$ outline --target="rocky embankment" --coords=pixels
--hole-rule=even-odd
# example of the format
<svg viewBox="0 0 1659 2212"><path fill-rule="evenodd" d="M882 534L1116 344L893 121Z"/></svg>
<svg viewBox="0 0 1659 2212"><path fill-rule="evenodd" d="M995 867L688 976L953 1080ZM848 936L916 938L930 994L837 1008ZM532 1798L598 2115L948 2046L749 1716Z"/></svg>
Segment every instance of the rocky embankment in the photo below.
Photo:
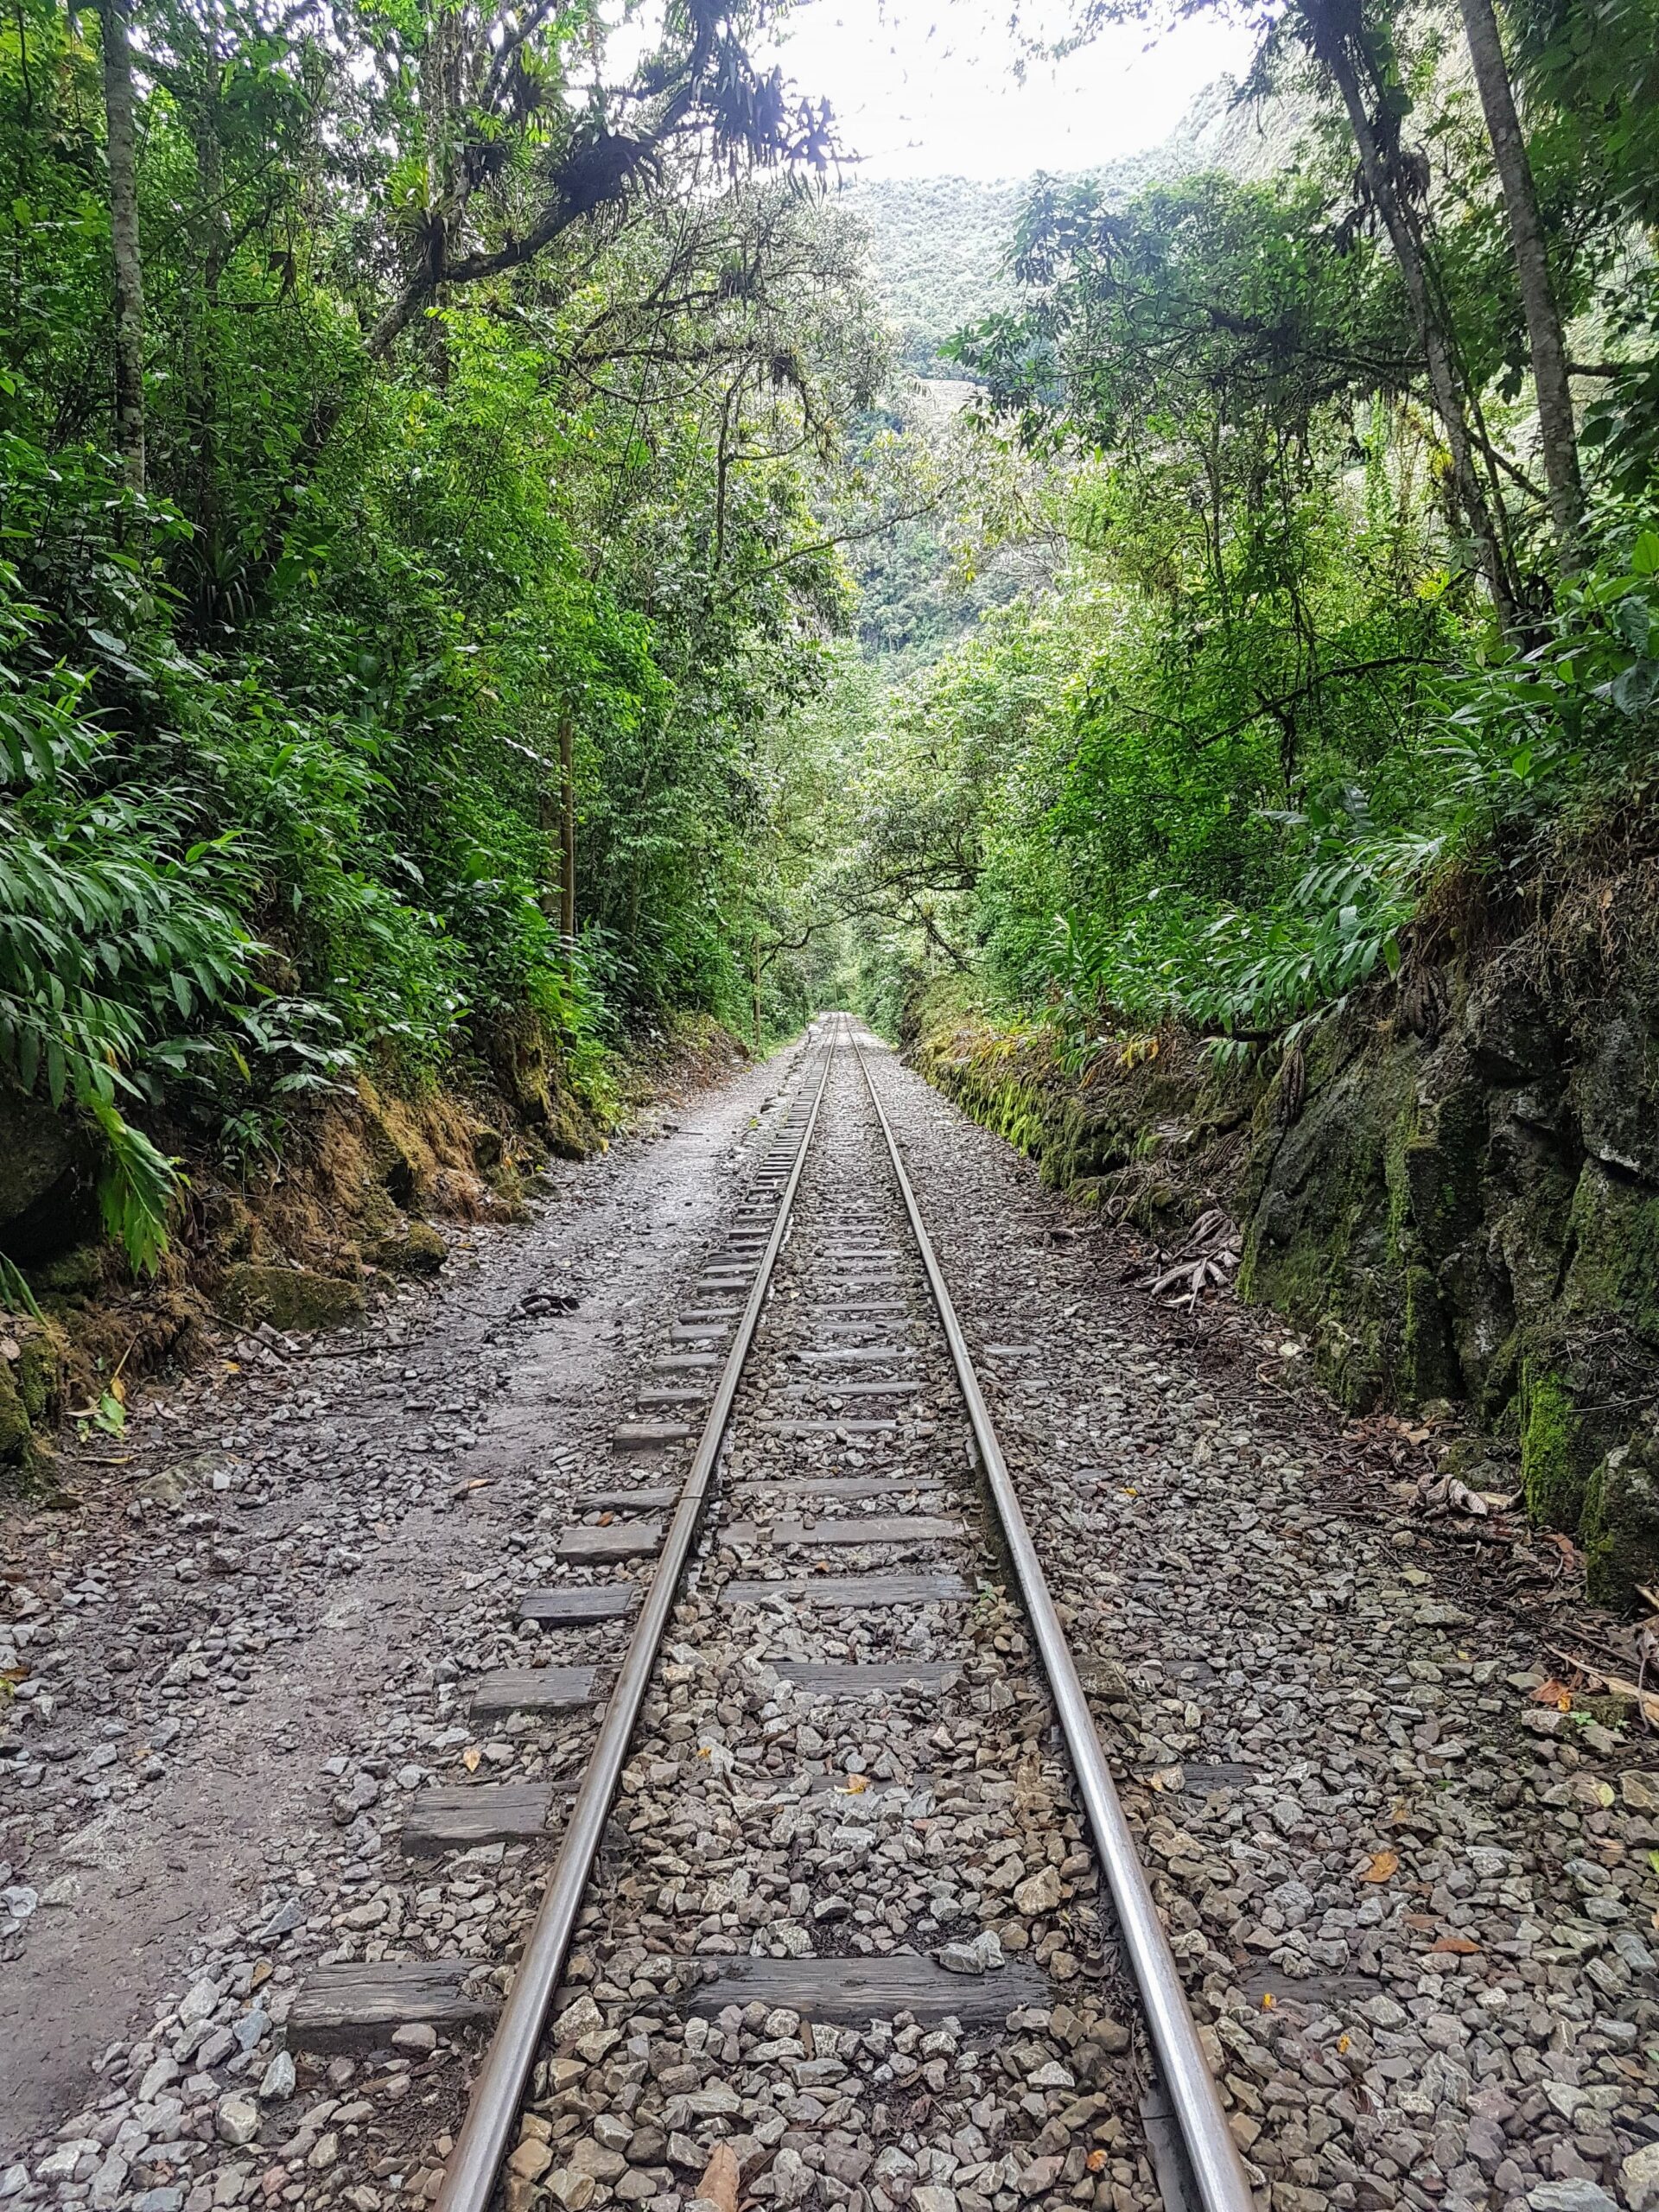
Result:
<svg viewBox="0 0 1659 2212"><path fill-rule="evenodd" d="M1062 1067L1052 1034L924 1003L911 1042L914 1064L957 1103L1040 1160L1046 1179L1133 1224L1172 1254L1209 1209L1224 1208L1239 1231L1241 1294L1281 1311L1306 1334L1321 1379L1351 1410L1461 1402L1481 1434L1456 1446L1452 1472L1478 1490L1522 1490L1534 1518L1582 1543L1592 1594L1620 1605L1659 1573L1659 966L1633 916L1651 912L1650 862L1590 882L1576 880L1509 940L1435 959L1420 944L1398 983L1313 1027L1300 1045L1226 1077L1195 1039L1178 1034L1109 1040L1079 1075Z"/></svg>

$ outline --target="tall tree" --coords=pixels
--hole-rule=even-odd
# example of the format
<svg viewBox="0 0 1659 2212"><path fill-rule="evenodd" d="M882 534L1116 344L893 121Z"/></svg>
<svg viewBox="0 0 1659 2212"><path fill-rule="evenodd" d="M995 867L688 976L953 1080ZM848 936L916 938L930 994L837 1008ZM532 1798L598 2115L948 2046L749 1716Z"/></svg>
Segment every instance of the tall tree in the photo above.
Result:
<svg viewBox="0 0 1659 2212"><path fill-rule="evenodd" d="M1583 497L1566 346L1550 273L1533 170L1517 110L1493 0L1459 0L1467 44L1503 196L1527 328L1537 401L1541 442L1555 534L1564 554L1574 546L1582 513Z"/></svg>
<svg viewBox="0 0 1659 2212"><path fill-rule="evenodd" d="M139 235L136 110L130 35L130 0L101 0L100 9L115 305L116 436L128 486L141 493L146 486L143 269Z"/></svg>
<svg viewBox="0 0 1659 2212"><path fill-rule="evenodd" d="M1377 31L1364 20L1363 0L1300 0L1296 19L1299 34L1338 91L1348 118L1367 194L1389 235L1416 326L1433 404L1446 436L1457 502L1476 544L1479 563L1501 621L1507 631L1518 627L1521 595L1508 547L1500 494L1477 470L1467 391L1459 364L1457 334L1427 247L1421 209L1422 180L1401 138L1401 105L1382 81L1376 55Z"/></svg>
<svg viewBox="0 0 1659 2212"><path fill-rule="evenodd" d="M497 9L465 4L429 9L417 77L423 188L403 283L373 327L370 350L384 358L411 321L445 294L525 268L588 215L620 206L678 149L707 143L728 165L804 161L823 167L833 149L827 107L792 98L779 71L755 67L736 14L716 0L695 0L668 13L658 47L620 87L602 82L603 39L585 22L555 12L546 0ZM389 48L384 59L390 78L406 74L404 57Z"/></svg>

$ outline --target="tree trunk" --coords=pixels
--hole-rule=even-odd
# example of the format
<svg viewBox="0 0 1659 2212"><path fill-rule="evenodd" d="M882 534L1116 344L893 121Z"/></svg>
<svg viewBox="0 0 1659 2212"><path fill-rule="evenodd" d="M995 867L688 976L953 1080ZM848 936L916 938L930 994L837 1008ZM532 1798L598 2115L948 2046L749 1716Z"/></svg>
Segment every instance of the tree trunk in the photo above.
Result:
<svg viewBox="0 0 1659 2212"><path fill-rule="evenodd" d="M199 615L204 626L221 619L221 514L219 494L220 288L229 248L223 153L219 56L214 37L198 31L194 59L197 78L187 110L196 162L200 214L193 232L200 289L200 312L185 317L184 409L194 450L191 465Z"/></svg>
<svg viewBox="0 0 1659 2212"><path fill-rule="evenodd" d="M1303 0L1302 15L1312 48L1335 82L1347 111L1366 186L1388 232L1408 296L1423 352L1433 404L1445 430L1458 502L1477 544L1481 569L1503 626L1510 632L1518 628L1518 597L1490 500L1475 470L1471 437L1451 340L1443 322L1414 220L1397 186L1363 97L1353 54L1341 29L1318 0Z"/></svg>
<svg viewBox="0 0 1659 2212"><path fill-rule="evenodd" d="M560 927L568 966L574 962L576 938L575 887L575 821L574 781L573 731L569 715L561 719L559 735L561 807L561 887Z"/></svg>
<svg viewBox="0 0 1659 2212"><path fill-rule="evenodd" d="M128 29L130 0L100 0L114 285L116 357L116 440L128 486L142 494L146 480L143 372L144 333L142 259L138 229L135 102Z"/></svg>
<svg viewBox="0 0 1659 2212"><path fill-rule="evenodd" d="M1570 556L1576 543L1582 511L1582 490L1564 336L1552 285L1529 156L1517 113L1493 0L1459 0L1467 42L1505 204L1531 353L1546 478L1555 536L1563 554Z"/></svg>

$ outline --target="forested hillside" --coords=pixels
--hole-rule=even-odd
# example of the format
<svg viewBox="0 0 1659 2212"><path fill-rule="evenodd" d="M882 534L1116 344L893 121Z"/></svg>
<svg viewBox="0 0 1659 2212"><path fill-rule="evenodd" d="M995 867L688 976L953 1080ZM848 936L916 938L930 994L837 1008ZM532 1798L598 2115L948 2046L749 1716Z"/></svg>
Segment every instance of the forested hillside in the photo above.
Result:
<svg viewBox="0 0 1659 2212"><path fill-rule="evenodd" d="M1251 91L1278 107L1249 156L1122 190L1114 176L1040 181L1023 197L1002 289L943 353L976 388L977 463L961 484L955 542L963 574L1022 546L1049 556L1052 575L991 612L868 708L861 807L835 892L887 929L862 954L865 989L945 1086L1044 1158L1047 1171L1173 1252L1205 1224L1173 1280L1191 1295L1232 1276L1308 1329L1321 1377L1354 1407L1464 1398L1495 1428L1540 1517L1580 1534L1606 1592L1659 1564L1654 1369L1659 1350L1659 823L1655 807L1659 592L1656 22L1654 10L1342 8L1300 0L1265 41ZM922 327L931 207L899 266Z"/></svg>
<svg viewBox="0 0 1659 2212"><path fill-rule="evenodd" d="M950 374L938 350L959 328L1014 306L1017 291L1011 271L1015 235L1029 181L938 176L902 180L854 179L845 192L846 202L868 233L870 274L876 295L892 323L906 364L921 376ZM1146 152L1108 161L1090 173L1105 204L1122 203L1151 184L1213 168L1243 176L1264 175L1291 158L1301 120L1300 104L1282 96L1239 102L1230 80L1207 89L1166 142Z"/></svg>
<svg viewBox="0 0 1659 2212"><path fill-rule="evenodd" d="M158 5L67 13L46 3L14 10L0 31L0 147L7 293L0 406L5 843L0 871L0 1050L21 1135L8 1251L27 1265L63 1236L67 1175L99 1180L105 1217L137 1266L154 1266L177 1211L176 1154L197 1151L257 1176L325 1104L370 1074L395 1090L480 1082L556 1136L606 1101L603 1052L629 1017L690 1006L747 1022L775 885L791 868L799 764L779 734L850 610L830 505L849 492L833 480L839 440L881 384L886 344L849 219L795 183L822 156L822 119L751 64L727 16L677 17L632 83L599 92L597 35L543 10L391 17L374 8Z"/></svg>

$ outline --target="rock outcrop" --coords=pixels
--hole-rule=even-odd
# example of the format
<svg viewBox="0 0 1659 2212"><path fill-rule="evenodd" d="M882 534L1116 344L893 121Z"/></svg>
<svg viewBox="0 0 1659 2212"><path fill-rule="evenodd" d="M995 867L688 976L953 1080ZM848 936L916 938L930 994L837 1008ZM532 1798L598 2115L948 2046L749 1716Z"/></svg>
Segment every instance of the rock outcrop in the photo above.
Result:
<svg viewBox="0 0 1659 2212"><path fill-rule="evenodd" d="M1313 1028L1301 1046L1230 1079L1214 1074L1193 1039L1128 1040L1082 1079L1066 1076L1046 1033L960 1018L922 1025L917 1063L957 1100L1041 1160L1046 1177L1131 1219L1166 1244L1206 1205L1228 1205L1244 1233L1241 1294L1283 1312L1307 1334L1324 1382L1355 1410L1456 1397L1517 1456L1529 1511L1585 1544L1593 1594L1617 1603L1659 1575L1659 979L1643 958L1592 959L1559 911L1485 957L1438 968L1415 992L1393 988Z"/></svg>

